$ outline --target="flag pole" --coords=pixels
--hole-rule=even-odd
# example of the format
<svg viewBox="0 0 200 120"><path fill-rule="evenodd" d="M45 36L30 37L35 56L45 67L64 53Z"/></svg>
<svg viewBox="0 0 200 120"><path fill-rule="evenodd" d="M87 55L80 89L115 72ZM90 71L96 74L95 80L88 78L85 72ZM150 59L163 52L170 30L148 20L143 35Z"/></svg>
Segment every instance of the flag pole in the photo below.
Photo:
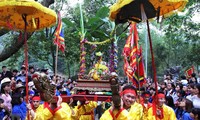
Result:
<svg viewBox="0 0 200 120"><path fill-rule="evenodd" d="M80 0L78 0L80 15L80 24L81 30L80 45L80 51L81 49L80 56L80 69L79 73L80 75L84 74L85 70L85 51L84 44L85 40L84 42L85 36L84 24L83 15L82 6L80 2Z"/></svg>
<svg viewBox="0 0 200 120"><path fill-rule="evenodd" d="M56 45L56 52L55 65L55 77L57 74L57 69L58 57L58 45Z"/></svg>

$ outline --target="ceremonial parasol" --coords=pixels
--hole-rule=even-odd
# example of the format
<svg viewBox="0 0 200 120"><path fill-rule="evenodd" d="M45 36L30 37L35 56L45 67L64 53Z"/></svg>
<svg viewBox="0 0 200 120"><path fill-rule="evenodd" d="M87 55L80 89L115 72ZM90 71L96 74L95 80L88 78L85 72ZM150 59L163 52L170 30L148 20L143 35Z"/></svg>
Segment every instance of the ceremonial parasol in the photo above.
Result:
<svg viewBox="0 0 200 120"><path fill-rule="evenodd" d="M151 40L149 24L148 19L154 18L155 17L159 18L159 16L165 16L165 17L171 14L176 10L181 10L185 6L188 1L189 0L118 0L118 2L114 4L114 5L110 7L110 16L109 16L112 21L115 21L116 24L128 22L126 21L132 21L136 22L147 21L147 26L149 39L150 47L152 61L153 77L156 91L156 95L158 92L157 83L156 70L155 64L153 51L152 44L152 40ZM156 105L155 103L153 106L153 113L155 113L156 109ZM155 95L157 101L157 94L156 96ZM158 101L154 102L156 103Z"/></svg>
<svg viewBox="0 0 200 120"><path fill-rule="evenodd" d="M25 58L26 76L26 100L27 104L29 102L28 97L28 53L27 36L27 32L32 32L37 30L41 30L52 25L56 23L57 16L55 12L54 11L43 6L39 3L34 1L35 0L0 0L0 27L16 31L24 31L25 34L24 39L25 44L24 49Z"/></svg>
<svg viewBox="0 0 200 120"><path fill-rule="evenodd" d="M149 19L153 18L157 16L167 15L173 13L174 10L181 10L185 6L188 1L189 0L118 0L117 3L116 3L110 7L110 20L114 21L117 23L124 23L128 21L140 22L143 20Z"/></svg>
<svg viewBox="0 0 200 120"><path fill-rule="evenodd" d="M0 26L5 28L10 29L17 31L20 31L25 29L26 26L26 32L32 32L37 30L41 30L45 28L45 27L49 27L54 24L56 23L56 13L52 10L43 6L39 3L34 1L35 0L0 0ZM24 23L25 21L25 25Z"/></svg>

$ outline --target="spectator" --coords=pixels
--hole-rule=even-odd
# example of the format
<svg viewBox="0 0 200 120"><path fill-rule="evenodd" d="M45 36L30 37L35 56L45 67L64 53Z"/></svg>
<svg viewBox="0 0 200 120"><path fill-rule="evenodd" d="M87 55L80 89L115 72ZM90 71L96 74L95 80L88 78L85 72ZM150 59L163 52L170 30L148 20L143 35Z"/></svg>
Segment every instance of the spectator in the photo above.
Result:
<svg viewBox="0 0 200 120"><path fill-rule="evenodd" d="M195 88L195 94L196 94L192 99L194 108L200 108L200 84L196 84L194 88Z"/></svg>
<svg viewBox="0 0 200 120"><path fill-rule="evenodd" d="M185 97L190 100L191 102L192 100L192 98L195 94L195 89L194 88L195 84L191 83L188 85L188 94L190 94Z"/></svg>
<svg viewBox="0 0 200 120"><path fill-rule="evenodd" d="M24 88L26 88L21 84L16 84L16 90L13 92L18 93L23 93L24 92Z"/></svg>
<svg viewBox="0 0 200 120"><path fill-rule="evenodd" d="M172 97L170 96L166 96L166 105L168 105L170 107L175 110L175 105Z"/></svg>
<svg viewBox="0 0 200 120"><path fill-rule="evenodd" d="M26 70L25 66L22 66L21 69L20 73L17 77L16 81L21 80L23 84L24 85L25 85L26 79Z"/></svg>
<svg viewBox="0 0 200 120"><path fill-rule="evenodd" d="M60 96L62 91L62 86L57 86L56 92L56 96Z"/></svg>
<svg viewBox="0 0 200 120"><path fill-rule="evenodd" d="M70 96L71 95L70 90L68 84L64 84L64 91L66 91L67 96Z"/></svg>
<svg viewBox="0 0 200 120"><path fill-rule="evenodd" d="M8 77L10 80L12 76L12 72L8 71L6 66L2 66L1 80L7 77Z"/></svg>
<svg viewBox="0 0 200 120"><path fill-rule="evenodd" d="M187 80L185 75L182 75L181 77L181 81L180 81L182 85L187 85L188 84L188 80Z"/></svg>
<svg viewBox="0 0 200 120"><path fill-rule="evenodd" d="M200 71L198 74L197 83L200 83Z"/></svg>
<svg viewBox="0 0 200 120"><path fill-rule="evenodd" d="M26 108L26 104L23 99L23 97L21 93L15 93L12 97L12 107L13 105L12 113L12 119L19 118L22 120L25 120L26 116L26 110L27 112Z"/></svg>
<svg viewBox="0 0 200 120"><path fill-rule="evenodd" d="M192 120L200 120L200 109L198 108L193 108L190 113L190 118L191 116Z"/></svg>
<svg viewBox="0 0 200 120"><path fill-rule="evenodd" d="M183 98L184 99L179 99L179 102L177 102L177 108L175 110L176 116L178 120L183 120L181 119L186 120L191 120L190 115L189 116L190 111L193 107L193 105L191 101L187 99Z"/></svg>
<svg viewBox="0 0 200 120"><path fill-rule="evenodd" d="M5 114L9 112L4 110L7 110L3 108L5 108L4 104L4 100L0 98L0 120L5 120L9 117Z"/></svg>
<svg viewBox="0 0 200 120"><path fill-rule="evenodd" d="M16 81L18 75L18 71L19 70L15 69L12 71L12 75Z"/></svg>
<svg viewBox="0 0 200 120"><path fill-rule="evenodd" d="M12 99L10 95L11 89L10 82L12 81L8 78L4 78L1 82L1 94L0 99L1 97L4 101L4 110L5 108L7 112L8 111L9 112L5 114L9 116L10 116L10 112L12 111L12 104L11 103Z"/></svg>

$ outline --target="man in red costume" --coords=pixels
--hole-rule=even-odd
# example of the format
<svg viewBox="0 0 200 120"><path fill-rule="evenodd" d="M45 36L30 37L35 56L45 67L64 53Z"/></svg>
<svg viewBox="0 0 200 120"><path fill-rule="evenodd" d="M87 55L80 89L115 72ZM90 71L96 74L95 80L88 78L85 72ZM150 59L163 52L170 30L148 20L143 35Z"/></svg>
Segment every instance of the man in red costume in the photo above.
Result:
<svg viewBox="0 0 200 120"><path fill-rule="evenodd" d="M149 102L150 94L149 92L145 92L142 94L142 98L141 103L143 107L143 120L147 120L148 114L149 107L150 109L152 107L152 103Z"/></svg>
<svg viewBox="0 0 200 120"><path fill-rule="evenodd" d="M136 102L137 94L136 90L133 86L129 85L125 86L120 94L121 96L121 103L122 101L120 109L118 109L113 106L104 112L104 113L100 119L101 120L142 120L143 114L143 109L142 105Z"/></svg>
<svg viewBox="0 0 200 120"><path fill-rule="evenodd" d="M148 111L148 120L176 120L176 116L173 109L163 103L165 103L165 96L163 92L158 92L158 94L154 96L153 104L151 108Z"/></svg>

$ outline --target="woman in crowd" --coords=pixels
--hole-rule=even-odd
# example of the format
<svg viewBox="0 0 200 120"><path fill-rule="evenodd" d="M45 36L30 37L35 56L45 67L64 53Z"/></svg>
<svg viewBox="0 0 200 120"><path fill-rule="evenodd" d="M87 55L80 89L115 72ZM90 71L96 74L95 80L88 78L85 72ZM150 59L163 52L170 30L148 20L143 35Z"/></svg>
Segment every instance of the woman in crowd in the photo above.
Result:
<svg viewBox="0 0 200 120"><path fill-rule="evenodd" d="M200 120L200 109L198 108L193 108L190 113L190 117L193 118L190 120Z"/></svg>
<svg viewBox="0 0 200 120"><path fill-rule="evenodd" d="M12 110L12 104L11 103L12 99L10 95L11 89L10 82L12 81L8 78L4 78L1 82L1 93L0 98L2 98L4 100L3 107L7 112L5 114L8 116L10 116L10 114Z"/></svg>
<svg viewBox="0 0 200 120"><path fill-rule="evenodd" d="M183 98L184 99L180 99L180 100L177 104L177 108L175 110L176 116L178 120L191 120L191 118L189 114L191 110L193 107L193 105L191 101L187 99Z"/></svg>
<svg viewBox="0 0 200 120"><path fill-rule="evenodd" d="M194 108L200 108L200 83L199 83L195 85L194 90L196 95L192 98Z"/></svg>

